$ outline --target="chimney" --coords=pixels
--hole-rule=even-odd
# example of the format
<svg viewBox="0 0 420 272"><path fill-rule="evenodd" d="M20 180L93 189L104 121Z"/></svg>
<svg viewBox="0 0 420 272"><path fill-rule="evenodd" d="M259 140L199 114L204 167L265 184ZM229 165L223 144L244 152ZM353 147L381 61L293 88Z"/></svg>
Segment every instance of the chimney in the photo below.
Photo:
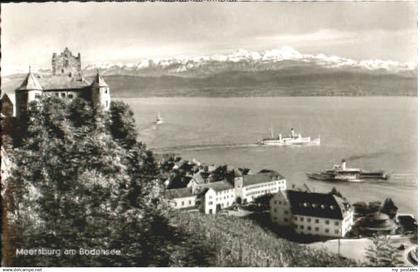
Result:
<svg viewBox="0 0 420 272"><path fill-rule="evenodd" d="M341 167L343 171L344 170L346 169L346 160L343 159L341 163Z"/></svg>

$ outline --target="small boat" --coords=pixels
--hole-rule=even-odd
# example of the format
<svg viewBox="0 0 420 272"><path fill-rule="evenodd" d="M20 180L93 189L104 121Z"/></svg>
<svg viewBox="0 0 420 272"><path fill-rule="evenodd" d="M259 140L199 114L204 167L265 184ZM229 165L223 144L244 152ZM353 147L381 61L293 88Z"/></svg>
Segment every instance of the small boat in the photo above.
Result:
<svg viewBox="0 0 420 272"><path fill-rule="evenodd" d="M156 119L155 124L158 125L163 124L163 120L161 116L160 117L160 113L158 113Z"/></svg>
<svg viewBox="0 0 420 272"><path fill-rule="evenodd" d="M311 179L316 180L336 182L362 182L367 179L380 180L384 180L388 179L388 175L383 171L368 171L356 168L346 168L346 161L342 159L341 165L334 165L333 169L328 170L323 172L315 173L307 173L306 175Z"/></svg>
<svg viewBox="0 0 420 272"><path fill-rule="evenodd" d="M269 138L265 138L258 142L258 144L263 145L278 146L299 145L320 145L320 137L319 137L315 139L311 139L311 137L304 137L303 138L301 134L296 134L293 128L292 127L290 135L284 137L280 134L276 137L274 137L272 129L271 130L271 137Z"/></svg>

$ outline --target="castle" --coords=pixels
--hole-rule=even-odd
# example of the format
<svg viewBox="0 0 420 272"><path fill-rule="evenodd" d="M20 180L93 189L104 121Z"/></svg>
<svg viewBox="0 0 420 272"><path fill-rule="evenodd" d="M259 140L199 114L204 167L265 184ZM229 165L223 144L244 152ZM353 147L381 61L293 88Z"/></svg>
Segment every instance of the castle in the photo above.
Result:
<svg viewBox="0 0 420 272"><path fill-rule="evenodd" d="M30 102L39 100L42 96L55 96L69 101L77 97L79 97L91 102L93 107L101 108L106 111L109 110L111 99L109 86L98 72L92 81L88 81L83 77L81 67L81 57L79 52L77 57L73 55L69 49L65 48L63 52L59 54L54 53L52 57L52 74L40 76L34 74L29 68L29 72L19 87L15 91L15 113L17 118L22 117L27 110Z"/></svg>

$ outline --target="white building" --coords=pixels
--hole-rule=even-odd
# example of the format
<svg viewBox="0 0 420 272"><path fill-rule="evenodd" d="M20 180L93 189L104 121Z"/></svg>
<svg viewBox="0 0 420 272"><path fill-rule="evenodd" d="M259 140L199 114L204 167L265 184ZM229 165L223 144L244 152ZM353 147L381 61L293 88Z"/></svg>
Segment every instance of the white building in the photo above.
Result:
<svg viewBox="0 0 420 272"><path fill-rule="evenodd" d="M182 188L178 189L170 189L165 191L165 195L169 200L169 204L175 209L186 209L195 208L197 204L197 195L192 194L192 192L190 188Z"/></svg>
<svg viewBox="0 0 420 272"><path fill-rule="evenodd" d="M280 191L286 190L286 180L278 172L269 170L264 170L256 174L243 176L238 170L234 170L232 177L232 182L225 180L214 182L204 182L204 180L198 180L193 178L186 188L176 189L170 189L166 191L167 197L170 199L172 207L177 209L186 208L198 208L206 214L213 214L223 209L230 207L236 203L244 204L252 202L258 197L267 194L274 194Z"/></svg>
<svg viewBox="0 0 420 272"><path fill-rule="evenodd" d="M290 226L298 233L307 235L311 235L333 237L344 237L347 232L350 231L353 224L353 210L351 205L344 199L332 194L318 193L288 190L277 193L270 201L270 213L272 222L281 226Z"/></svg>

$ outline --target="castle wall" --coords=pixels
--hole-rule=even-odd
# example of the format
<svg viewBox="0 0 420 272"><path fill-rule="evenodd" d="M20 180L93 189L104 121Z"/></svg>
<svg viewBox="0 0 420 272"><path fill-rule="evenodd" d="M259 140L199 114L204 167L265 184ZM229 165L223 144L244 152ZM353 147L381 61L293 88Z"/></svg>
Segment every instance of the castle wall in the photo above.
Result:
<svg viewBox="0 0 420 272"><path fill-rule="evenodd" d="M76 77L81 75L81 57L79 52L78 56L73 56L73 55L67 48L59 55L55 54L54 52L52 59L52 71L53 75L67 75L72 77Z"/></svg>

